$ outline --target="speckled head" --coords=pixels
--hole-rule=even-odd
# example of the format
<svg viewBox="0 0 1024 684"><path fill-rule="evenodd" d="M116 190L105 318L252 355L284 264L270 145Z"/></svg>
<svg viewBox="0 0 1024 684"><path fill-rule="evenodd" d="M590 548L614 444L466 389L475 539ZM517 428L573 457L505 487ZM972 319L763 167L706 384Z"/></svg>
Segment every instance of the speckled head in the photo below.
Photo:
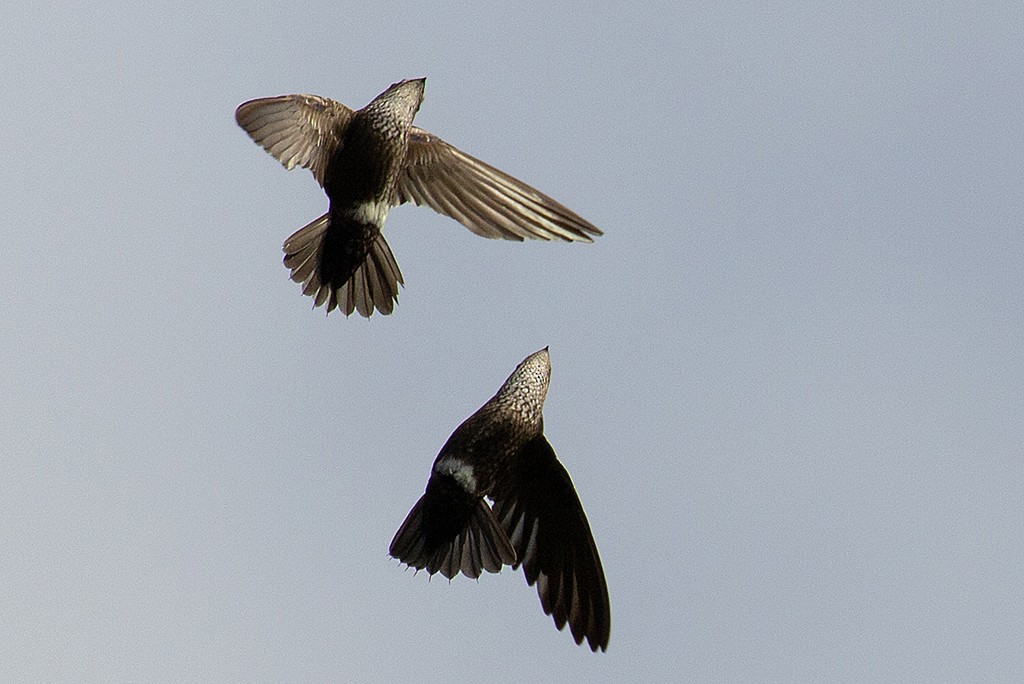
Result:
<svg viewBox="0 0 1024 684"><path fill-rule="evenodd" d="M542 408L549 385L551 368L548 348L546 347L525 358L507 379L495 397L506 401L510 400L524 408L528 407L539 414Z"/></svg>
<svg viewBox="0 0 1024 684"><path fill-rule="evenodd" d="M424 96L425 78L403 80L393 84L367 105L366 110L386 112L397 117L407 125L411 124L422 102Z"/></svg>
<svg viewBox="0 0 1024 684"><path fill-rule="evenodd" d="M549 351L547 346L524 359L510 377L510 381L520 375L529 376L530 380L522 380L531 384L542 384L546 386L549 382L551 369Z"/></svg>

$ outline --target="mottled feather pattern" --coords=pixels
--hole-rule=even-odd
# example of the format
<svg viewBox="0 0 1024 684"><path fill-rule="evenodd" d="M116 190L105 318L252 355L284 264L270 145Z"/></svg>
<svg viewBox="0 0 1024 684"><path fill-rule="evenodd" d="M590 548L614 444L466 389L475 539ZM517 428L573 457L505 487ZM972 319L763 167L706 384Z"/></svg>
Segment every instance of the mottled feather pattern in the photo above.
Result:
<svg viewBox="0 0 1024 684"><path fill-rule="evenodd" d="M451 578L460 571L474 578L486 567L485 560L501 557L503 563L523 568L528 584L536 586L543 610L552 617L559 630L567 624L576 643L586 641L592 650L606 650L610 634L610 601L597 547L573 483L544 436L542 410L550 379L550 355L545 347L521 362L495 395L455 430L437 456L424 494L410 512L391 545L390 554L410 566ZM488 507L483 497L492 499L494 508Z"/></svg>
<svg viewBox="0 0 1024 684"><path fill-rule="evenodd" d="M530 239L589 242L602 231L560 203L515 178L412 125L423 97L424 79L410 79L392 85L363 108L355 111L330 99L308 94L287 95L248 101L236 109L236 121L252 138L289 170L297 166L309 168L331 201L326 224L311 223L303 237L325 241L338 237L333 217L355 217L378 232L383 228L389 206L409 202L424 205L459 222L479 236L520 241ZM390 250L365 247L374 230L365 230L333 240L330 248L299 243L298 232L285 242L285 263L315 305L370 316L375 309L383 314L392 313L402 281ZM375 262L358 266L331 269L324 265L340 249L346 249L346 239L360 244L347 253Z"/></svg>

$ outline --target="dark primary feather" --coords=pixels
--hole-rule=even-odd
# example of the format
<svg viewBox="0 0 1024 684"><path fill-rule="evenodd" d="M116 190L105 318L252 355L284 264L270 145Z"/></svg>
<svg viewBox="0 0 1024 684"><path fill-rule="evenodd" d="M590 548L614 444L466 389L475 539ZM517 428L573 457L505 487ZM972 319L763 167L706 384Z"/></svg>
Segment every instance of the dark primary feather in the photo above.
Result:
<svg viewBox="0 0 1024 684"><path fill-rule="evenodd" d="M551 615L559 630L569 623L571 633L578 644L585 638L592 650L606 650L610 634L610 601L599 554L583 508L568 473L559 461L545 437L539 436L524 447L519 458L511 462L495 484L491 497L495 501L494 512L515 549L517 559L514 567L522 565L528 584L536 584L544 612Z"/></svg>

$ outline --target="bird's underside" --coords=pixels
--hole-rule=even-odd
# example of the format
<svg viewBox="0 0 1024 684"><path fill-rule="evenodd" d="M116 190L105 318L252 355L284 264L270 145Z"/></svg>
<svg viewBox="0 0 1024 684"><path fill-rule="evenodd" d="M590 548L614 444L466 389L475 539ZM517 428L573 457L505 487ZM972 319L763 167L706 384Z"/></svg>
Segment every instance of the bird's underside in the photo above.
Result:
<svg viewBox="0 0 1024 684"><path fill-rule="evenodd" d="M496 395L454 431L435 460L425 491L400 527L389 548L390 555L412 567L451 579L461 572L472 579L505 566L522 567L528 583L536 586L544 612L552 617L559 630L568 625L576 644L586 640L593 651L606 649L610 633L610 604L602 565L585 512L569 476L543 434L541 411L547 388L550 367L546 348L525 359Z"/></svg>
<svg viewBox="0 0 1024 684"><path fill-rule="evenodd" d="M370 317L374 310L390 315L404 279L381 232L389 207L407 202L428 207L459 222L479 236L521 241L527 239L589 242L602 231L559 202L494 167L455 148L443 140L411 124L422 97L422 79L397 83L360 110L353 110L338 102L314 95L289 95L253 100L240 105L235 120L258 143L287 168L308 167L330 198L330 210L289 237L284 244L285 264L315 305Z"/></svg>

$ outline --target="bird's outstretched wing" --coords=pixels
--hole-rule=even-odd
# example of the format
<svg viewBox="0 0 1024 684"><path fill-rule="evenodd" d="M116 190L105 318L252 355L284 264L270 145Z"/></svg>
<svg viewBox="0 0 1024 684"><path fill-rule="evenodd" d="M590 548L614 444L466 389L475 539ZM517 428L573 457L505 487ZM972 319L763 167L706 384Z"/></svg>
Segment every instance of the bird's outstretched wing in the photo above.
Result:
<svg viewBox="0 0 1024 684"><path fill-rule="evenodd" d="M235 114L237 123L261 146L290 170L296 166L309 168L319 183L323 185L327 165L354 114L352 110L339 102L314 95L296 94L250 100L240 105Z"/></svg>
<svg viewBox="0 0 1024 684"><path fill-rule="evenodd" d="M601 235L602 231L560 203L507 174L457 149L441 139L414 126L409 133L409 144L404 172L398 179L395 204L409 202L430 207L439 213L457 220L476 234L484 237L516 240L533 239L592 242L592 236Z"/></svg>
<svg viewBox="0 0 1024 684"><path fill-rule="evenodd" d="M544 612L552 616L559 630L567 624L577 644L586 639L592 651L606 650L610 634L610 602L602 565L585 513L569 476L544 436L540 435L527 444L520 457L511 460L511 467L501 475L491 494L495 502L493 510L516 552L516 567L521 564L529 585L536 584Z"/></svg>

